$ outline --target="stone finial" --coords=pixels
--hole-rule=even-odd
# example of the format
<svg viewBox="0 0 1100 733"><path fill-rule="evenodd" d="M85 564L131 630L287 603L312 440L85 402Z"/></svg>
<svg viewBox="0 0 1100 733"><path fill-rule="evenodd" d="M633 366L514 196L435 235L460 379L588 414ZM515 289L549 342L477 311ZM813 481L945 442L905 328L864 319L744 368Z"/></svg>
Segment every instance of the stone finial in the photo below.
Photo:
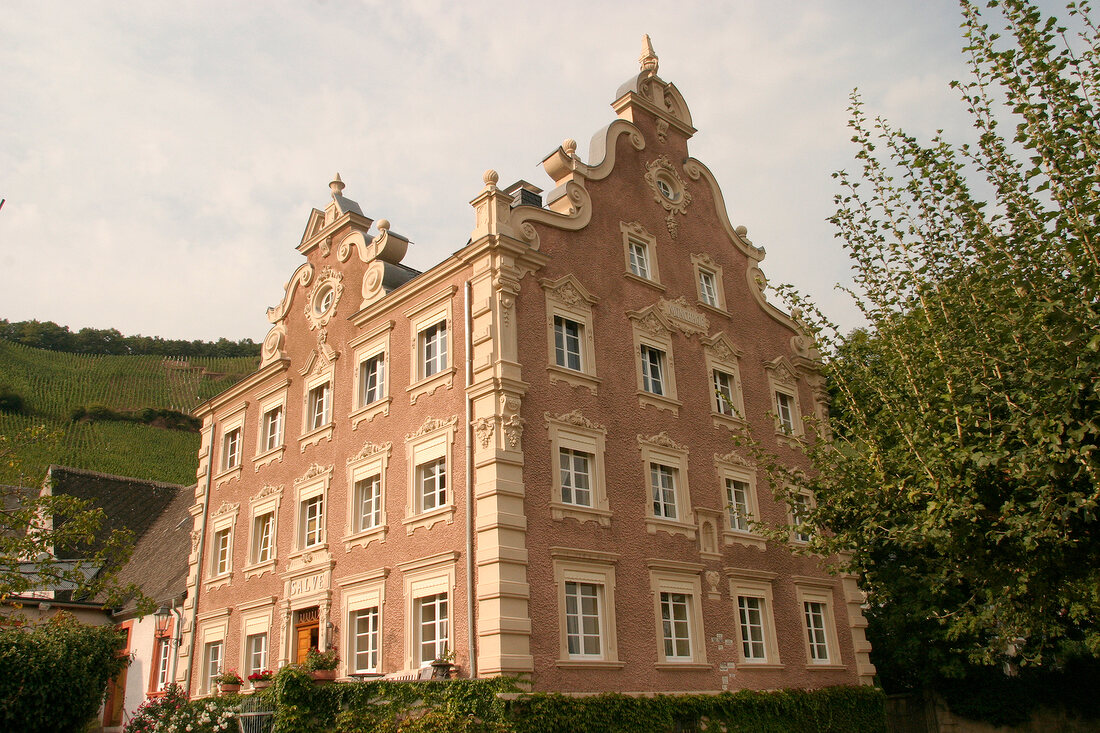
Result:
<svg viewBox="0 0 1100 733"><path fill-rule="evenodd" d="M381 232L387 231L391 225L389 219L382 218L377 221L376 224L377 229Z"/></svg>
<svg viewBox="0 0 1100 733"><path fill-rule="evenodd" d="M570 138L566 138L562 144L562 147L568 156L574 156L576 152L577 148L577 144L576 140Z"/></svg>
<svg viewBox="0 0 1100 733"><path fill-rule="evenodd" d="M334 179L329 184L330 189L334 195L342 195L345 185L342 181L339 173L337 172Z"/></svg>
<svg viewBox="0 0 1100 733"><path fill-rule="evenodd" d="M645 34L643 37L642 52L639 58L641 69L646 72L650 76L656 75L658 68L658 58L654 51L649 35Z"/></svg>
<svg viewBox="0 0 1100 733"><path fill-rule="evenodd" d="M499 175L494 169L487 169L483 175L483 181L487 187L495 187L499 180Z"/></svg>

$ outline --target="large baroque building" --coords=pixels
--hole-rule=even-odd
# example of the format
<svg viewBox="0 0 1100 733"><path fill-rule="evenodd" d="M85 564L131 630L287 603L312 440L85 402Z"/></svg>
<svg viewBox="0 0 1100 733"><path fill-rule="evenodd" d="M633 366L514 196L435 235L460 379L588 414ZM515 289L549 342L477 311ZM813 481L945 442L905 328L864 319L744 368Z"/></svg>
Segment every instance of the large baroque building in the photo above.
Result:
<svg viewBox="0 0 1100 733"><path fill-rule="evenodd" d="M683 96L661 78L647 38L639 72L620 88L612 105L618 117L594 137L587 163L569 139L542 161L553 187L546 195L526 181L501 189L492 170L472 202L475 224L465 247L424 273L400 264L410 242L346 197L338 175L324 210L313 210L298 248L304 258L273 309L258 372L197 410L204 423L179 676L195 696L208 693L218 669L249 671L301 661L309 647L338 649L340 677L408 673L448 653L464 675L526 675L534 689L570 691L697 691L868 683L872 673L856 581L823 573L819 558L798 555L754 532L753 522L785 523L798 510L780 502L731 437L751 424L754 434L786 461L799 462L803 415L825 412L825 397L811 348L794 321L764 299L761 251L731 222L712 172L687 152L695 128Z"/></svg>

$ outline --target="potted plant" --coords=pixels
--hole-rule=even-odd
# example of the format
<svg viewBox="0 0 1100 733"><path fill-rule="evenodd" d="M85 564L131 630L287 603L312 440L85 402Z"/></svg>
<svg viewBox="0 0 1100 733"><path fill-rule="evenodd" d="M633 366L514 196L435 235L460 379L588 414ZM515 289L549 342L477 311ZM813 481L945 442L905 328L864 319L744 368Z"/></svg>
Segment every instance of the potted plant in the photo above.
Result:
<svg viewBox="0 0 1100 733"><path fill-rule="evenodd" d="M433 669L432 679L449 679L454 666L455 656L453 651L445 647L442 654L432 661L431 665Z"/></svg>
<svg viewBox="0 0 1100 733"><path fill-rule="evenodd" d="M248 679L252 685L253 689L259 690L269 687L272 683L274 672L271 670L261 670L263 671L254 672L249 675Z"/></svg>
<svg viewBox="0 0 1100 733"><path fill-rule="evenodd" d="M239 691L243 681L239 674L234 670L220 673L213 678L213 682L217 684L220 692L225 693L235 693Z"/></svg>
<svg viewBox="0 0 1100 733"><path fill-rule="evenodd" d="M336 668L340 660L335 649L330 648L323 652L314 647L308 650L303 669L310 673L315 682L328 682L334 680L336 676Z"/></svg>

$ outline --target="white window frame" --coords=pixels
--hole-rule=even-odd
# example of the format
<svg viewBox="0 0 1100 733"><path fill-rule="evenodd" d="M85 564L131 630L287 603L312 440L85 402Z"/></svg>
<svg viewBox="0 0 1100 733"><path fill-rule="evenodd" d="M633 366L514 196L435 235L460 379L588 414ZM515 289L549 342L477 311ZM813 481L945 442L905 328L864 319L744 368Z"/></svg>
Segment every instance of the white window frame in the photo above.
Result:
<svg viewBox="0 0 1100 733"><path fill-rule="evenodd" d="M274 572L278 558L279 512L283 490L283 486L264 485L257 494L249 499L249 540L247 561L243 569L245 580L262 575L267 572ZM259 557L260 527L258 523L261 517L272 517L270 556L264 560Z"/></svg>
<svg viewBox="0 0 1100 733"><path fill-rule="evenodd" d="M387 495L387 480L388 466L392 450L392 443L388 442L378 444L368 441L357 454L347 459L348 485L350 487L343 542L348 553L355 546L366 547L371 541L384 541L388 532ZM377 523L367 526L361 526L359 514L360 504L359 489L361 483L376 477L378 482L378 500Z"/></svg>
<svg viewBox="0 0 1100 733"><path fill-rule="evenodd" d="M241 676L247 680L248 675L252 673L250 638L264 636L264 665L259 670L275 669L272 658L271 634L274 618L274 600L270 595L253 601L237 604L235 608L240 614L240 659L237 667L241 672Z"/></svg>
<svg viewBox="0 0 1100 733"><path fill-rule="evenodd" d="M766 539L754 529L752 523L759 521L761 517L757 487L756 471L749 461L735 451L722 455L715 455L715 469L719 484L719 491L723 504L723 539L725 546L737 543L763 550L766 548ZM744 517L748 525L748 529L738 529L730 516L731 508L728 493L728 485L731 481L747 485L746 496L747 512Z"/></svg>
<svg viewBox="0 0 1100 733"><path fill-rule="evenodd" d="M270 668L269 656L270 652L269 645L269 636L268 631L255 634L249 634L245 636L245 656L246 662L242 666L242 676L246 678L254 673L260 673ZM260 649L253 648L259 643Z"/></svg>
<svg viewBox="0 0 1100 733"><path fill-rule="evenodd" d="M794 501L789 503L788 508L788 518L792 526L791 533L791 541L795 543L804 544L809 543L813 538L813 532L805 533L798 530L796 526L805 520L805 516L801 509L803 507L813 509L815 506L815 497L808 491L798 491L793 494Z"/></svg>
<svg viewBox="0 0 1100 733"><path fill-rule="evenodd" d="M446 643L449 650L456 651L455 641L458 637L453 623L457 620L454 608L457 552L447 552L397 565L404 577L405 616L407 627L405 635L405 669L416 670L432 660L421 660L420 600L442 594L447 598L448 610Z"/></svg>
<svg viewBox="0 0 1100 733"><path fill-rule="evenodd" d="M222 450L222 473L241 467L243 425L238 425L223 433Z"/></svg>
<svg viewBox="0 0 1100 733"><path fill-rule="evenodd" d="M214 423L218 428L221 437L217 444L217 450L216 463L211 464L217 466L214 478L216 486L221 486L240 478L242 474L244 427L249 402L241 402L215 418ZM234 455L229 455L231 436L236 433Z"/></svg>
<svg viewBox="0 0 1100 733"><path fill-rule="evenodd" d="M793 576L796 592L797 610L800 618L799 625L802 630L804 657L807 669L844 669L837 631L835 615L837 608L843 608L845 604L838 605L834 602L835 584L823 579L801 576ZM806 606L810 603L821 605L823 611L824 639L826 647L826 658L816 658L812 656L810 636L811 631L808 625Z"/></svg>
<svg viewBox="0 0 1100 733"><path fill-rule="evenodd" d="M632 311L627 313L632 323L637 385L636 393L640 406L650 406L677 414L683 403L678 399L675 363L672 338L672 329L666 317L656 307L652 306L641 311ZM645 350L654 350L662 354L661 365L664 371L661 376L662 394L657 394L647 389L647 368L643 363Z"/></svg>
<svg viewBox="0 0 1100 733"><path fill-rule="evenodd" d="M615 602L616 577L614 568L621 556L615 553L560 547L550 547L550 553L553 560L554 577L558 606L559 634L559 646L556 666L560 668L586 668L619 669L625 665L618 659ZM582 583L596 586L600 589L598 603L598 617L600 641L600 653L596 655L570 653L568 643L568 626L566 588L566 583Z"/></svg>
<svg viewBox="0 0 1100 733"><path fill-rule="evenodd" d="M545 293L548 352L547 369L550 381L561 381L571 385L584 387L596 394L601 380L597 378L593 312L599 299L592 295L573 274L567 274L555 280L543 279L539 281ZM556 322L559 318L576 323L579 329L579 347L580 369L572 369L557 362L557 335Z"/></svg>
<svg viewBox="0 0 1100 733"><path fill-rule="evenodd" d="M224 527L214 531L211 556L212 562L210 577L215 578L229 574L232 570L232 527Z"/></svg>
<svg viewBox="0 0 1100 733"><path fill-rule="evenodd" d="M299 549L303 550L321 546L325 544L325 516L326 510L324 493L317 493L299 501L299 538L300 542Z"/></svg>
<svg viewBox="0 0 1100 733"><path fill-rule="evenodd" d="M342 589L345 620L347 625L345 657L347 673L351 675L370 675L375 676L383 674L382 634L385 618L385 582L389 572L388 568L383 567L345 578L338 582ZM373 648L361 650L357 648L358 637L356 623L357 613L374 609L376 614L375 619L376 624L372 636ZM368 654L368 661L374 663L363 666L359 665L361 651Z"/></svg>
<svg viewBox="0 0 1100 733"><path fill-rule="evenodd" d="M231 579L234 567L233 556L235 549L236 524L239 511L239 504L225 502L210 516L210 552L205 589L210 590L228 584ZM222 549L219 543L219 537L227 538L224 550L224 564L221 560Z"/></svg>
<svg viewBox="0 0 1100 733"><path fill-rule="evenodd" d="M704 360L710 392L710 412L713 424L717 427L725 427L732 430L741 429L747 424L744 401L743 388L740 372L740 359L743 354L733 343L726 334L720 332L701 339L704 346ZM730 404L719 400L715 373L720 373L730 376Z"/></svg>
<svg viewBox="0 0 1100 733"><path fill-rule="evenodd" d="M172 640L166 637L156 637L155 653L156 665L154 670L155 678L153 689L154 692L164 692L170 682L170 668L171 646Z"/></svg>
<svg viewBox="0 0 1100 733"><path fill-rule="evenodd" d="M782 443L797 443L805 435L799 396L799 381L795 370L786 358L780 357L765 365L771 396L771 407L769 412L773 416L777 438ZM790 421L789 427L782 418L779 403L780 394L789 401Z"/></svg>
<svg viewBox="0 0 1100 733"><path fill-rule="evenodd" d="M456 488L452 479L457 475L453 459L453 446L455 438L458 415L447 420L428 418L418 431L406 436L407 474L408 478L404 524L410 536L419 527L429 528L439 522L453 523L454 517ZM439 460L443 460L445 485L445 502L426 511L422 507L422 468Z"/></svg>
<svg viewBox="0 0 1100 733"><path fill-rule="evenodd" d="M695 253L690 255L697 292L697 301L699 305L723 315L728 315L723 279L723 268L709 255L705 253ZM709 303L705 297L703 283L704 274L710 277L714 290L714 301Z"/></svg>
<svg viewBox="0 0 1100 733"><path fill-rule="evenodd" d="M451 595L447 591L415 598L413 603L415 643L414 660L423 666L443 657L452 648L453 624L453 604ZM433 619L426 622L423 617L426 609L434 609ZM431 629L432 640L426 640L425 629Z"/></svg>
<svg viewBox="0 0 1100 733"><path fill-rule="evenodd" d="M665 288L660 284L660 277L657 256L657 238L651 234L638 222L620 222L624 253L625 275L628 279L655 287L663 292ZM644 275L637 272L635 267L634 247L643 253L647 271Z"/></svg>
<svg viewBox="0 0 1100 733"><path fill-rule="evenodd" d="M332 385L331 380L325 380L310 388L307 393L306 429L308 433L320 430L332 423L333 419L332 400Z"/></svg>
<svg viewBox="0 0 1100 733"><path fill-rule="evenodd" d="M738 664L757 669L778 669L782 667L774 616L774 601L773 586L774 580L778 577L776 573L751 569L726 569L729 585L729 596L732 602L736 631ZM761 613L764 657L745 657L743 645L745 641L741 620L740 598L757 598L762 608Z"/></svg>
<svg viewBox="0 0 1100 733"><path fill-rule="evenodd" d="M696 522L691 502L688 474L688 448L672 440L667 434L663 432L653 436L637 435L643 471L641 485L645 487L647 531L652 534L659 530L674 534L681 534L694 541L697 536ZM674 491L675 495L676 517L671 518L654 513L653 487L651 481L651 469L653 465L664 466L674 470L675 480Z"/></svg>
<svg viewBox="0 0 1100 733"><path fill-rule="evenodd" d="M290 381L285 379L269 387L255 397L259 403L256 448L252 466L256 472L262 467L277 461L281 461L286 448L287 430L287 389ZM279 413L277 441L272 445L268 443L269 416L276 411Z"/></svg>
<svg viewBox="0 0 1100 733"><path fill-rule="evenodd" d="M333 473L333 466L322 467L314 463L301 478L295 479L296 489L294 508L294 539L291 559L306 553L328 548L328 513L331 507L329 490ZM309 515L305 513L307 504L319 497L321 501L320 526L320 542L306 545L307 536L306 521Z"/></svg>
<svg viewBox="0 0 1100 733"><path fill-rule="evenodd" d="M608 500L605 473L605 458L606 428L585 418L578 410L558 416L543 415L547 425L550 445L550 461L552 477L550 484L550 497L551 519L560 521L568 517L581 522L593 521L602 527L609 527L612 514ZM589 480L591 502L589 506L573 503L567 503L562 500L563 488L561 481L560 458L562 449L590 455Z"/></svg>
<svg viewBox="0 0 1100 733"><path fill-rule="evenodd" d="M226 659L226 644L229 634L229 618L233 608L226 608L210 612L199 614L195 621L197 641L196 650L202 650L202 665L199 680L198 696L209 696L217 693L217 685L212 682L212 677L225 669ZM213 644L219 645L219 658L215 669L211 670L211 660L209 650Z"/></svg>
<svg viewBox="0 0 1100 733"><path fill-rule="evenodd" d="M406 390L409 395L410 404L415 404L422 395L433 393L442 383L448 390L452 387L459 355L455 352L461 342L453 316L453 298L458 286L450 286L405 312L410 331L409 351L410 355L410 383ZM442 323L446 336L446 359L437 372L425 374L424 340L428 331Z"/></svg>
<svg viewBox="0 0 1100 733"><path fill-rule="evenodd" d="M390 342L395 322L391 320L348 342L348 347L354 350L354 386L353 409L349 416L354 431L363 422L369 422L379 415L386 416L390 414L391 400L392 365ZM382 372L376 400L366 401L367 396L364 392L363 371L365 365L373 359L381 359Z"/></svg>
<svg viewBox="0 0 1100 733"><path fill-rule="evenodd" d="M214 682L214 678L221 673L224 663L225 641L219 638L219 640L206 642L203 647L203 674L201 692L207 694L212 694L217 692L218 683Z"/></svg>
<svg viewBox="0 0 1100 733"><path fill-rule="evenodd" d="M655 634L657 661L654 666L659 669L686 668L700 669L707 668L705 636L701 604L702 598L700 577L704 566L698 564L658 560L652 560L647 563L649 568L655 623ZM687 623L690 652L688 656L670 656L666 654L662 597L665 593L687 596Z"/></svg>

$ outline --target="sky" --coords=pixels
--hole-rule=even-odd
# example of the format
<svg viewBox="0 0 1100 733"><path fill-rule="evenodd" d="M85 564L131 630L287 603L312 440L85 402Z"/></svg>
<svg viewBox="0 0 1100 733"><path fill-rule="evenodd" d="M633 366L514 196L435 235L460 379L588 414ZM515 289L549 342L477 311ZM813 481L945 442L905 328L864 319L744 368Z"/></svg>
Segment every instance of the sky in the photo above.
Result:
<svg viewBox="0 0 1100 733"><path fill-rule="evenodd" d="M539 162L566 138L576 138L584 160L591 135L614 119L611 103L620 84L637 73L642 34L649 33L660 62L659 75L683 93L697 130L689 152L709 167L722 188L732 224L747 226L751 241L768 250L762 268L772 283L790 283L813 297L845 329L858 325L857 311L833 285L849 280L847 258L827 219L835 210L833 171L855 167L847 122L849 95L858 86L867 110L925 139L941 127L960 141L968 139L966 111L948 84L965 76L958 5L948 0L680 1L512 3L347 0L130 2L7 0L0 15L0 282L0 318L51 320L71 328L94 327L168 338L261 340L269 327L265 314L303 257L295 250L312 208L324 208L336 171L366 215L412 240L405 263L424 271L464 245L475 221L469 202L480 190L485 169L498 170L502 187L520 178L551 188Z"/></svg>

